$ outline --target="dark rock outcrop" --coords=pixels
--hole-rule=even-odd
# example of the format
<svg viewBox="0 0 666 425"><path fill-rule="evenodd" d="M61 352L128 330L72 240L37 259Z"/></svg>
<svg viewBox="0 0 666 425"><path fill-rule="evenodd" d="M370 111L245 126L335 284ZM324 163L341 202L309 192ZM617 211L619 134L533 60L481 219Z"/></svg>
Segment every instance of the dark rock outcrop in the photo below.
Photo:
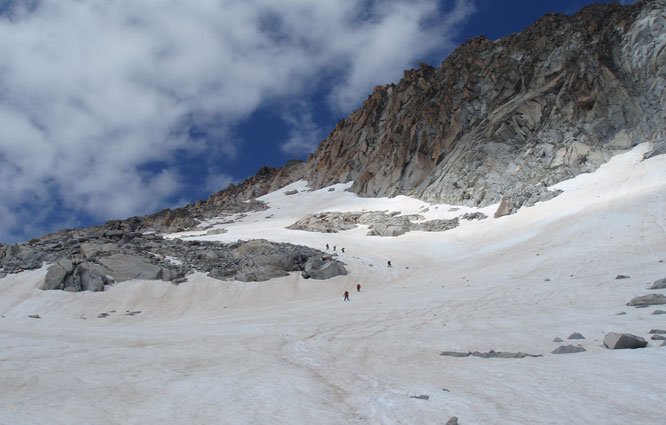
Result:
<svg viewBox="0 0 666 425"><path fill-rule="evenodd" d="M441 356L458 357L468 357L470 356L484 358L514 358L537 357L542 357L542 355L538 355L525 353L521 352L504 352L491 350L487 352L477 352L479 351L469 352L445 351L440 353Z"/></svg>
<svg viewBox="0 0 666 425"><path fill-rule="evenodd" d="M562 345L557 348L550 353L555 354L568 354L575 353L584 352L586 351L583 347L571 345Z"/></svg>
<svg viewBox="0 0 666 425"><path fill-rule="evenodd" d="M631 306L642 307L654 305L661 305L666 304L666 296L662 294L652 294L648 295L635 297L625 305Z"/></svg>
<svg viewBox="0 0 666 425"><path fill-rule="evenodd" d="M666 278L662 278L655 281L648 289L666 289Z"/></svg>
<svg viewBox="0 0 666 425"><path fill-rule="evenodd" d="M647 341L642 338L635 335L630 334L626 333L608 333L604 338L604 344L607 348L612 349L629 349L642 348L647 346Z"/></svg>
<svg viewBox="0 0 666 425"><path fill-rule="evenodd" d="M163 233L172 233L191 229L199 224L200 220L215 217L223 213L229 214L264 210L268 208L266 204L255 199L303 178L305 171L305 163L299 160L293 160L288 162L280 169L264 166L253 176L236 185L230 184L228 188L213 194L206 200L202 200L178 209L166 209L154 214L138 218L141 222L140 230L145 231L152 230Z"/></svg>
<svg viewBox="0 0 666 425"><path fill-rule="evenodd" d="M417 214L400 216L399 212L387 213L383 211L373 211L371 212L325 212L307 215L286 228L293 230L300 230L324 233L334 233L355 228L359 225L368 225L368 236L396 237L411 231L438 232L449 230L459 226L459 218L447 219L438 219L426 221L423 216ZM482 212L472 214L466 214L460 218L471 220L487 218Z"/></svg>
<svg viewBox="0 0 666 425"><path fill-rule="evenodd" d="M133 279L162 280L177 283L184 281L186 275L194 271L201 271L216 279L247 281L261 281L286 275L290 272L301 271L306 278L326 279L347 273L345 267L332 256L308 247L262 240L243 241L227 244L213 242L183 241L179 239L166 239L156 234L145 234L115 229L116 221L101 226L84 229L62 231L20 244L0 247L0 265L4 270L13 273L41 267L45 263L53 263L47 272L42 288L46 290L89 291L102 291L107 284Z"/></svg>

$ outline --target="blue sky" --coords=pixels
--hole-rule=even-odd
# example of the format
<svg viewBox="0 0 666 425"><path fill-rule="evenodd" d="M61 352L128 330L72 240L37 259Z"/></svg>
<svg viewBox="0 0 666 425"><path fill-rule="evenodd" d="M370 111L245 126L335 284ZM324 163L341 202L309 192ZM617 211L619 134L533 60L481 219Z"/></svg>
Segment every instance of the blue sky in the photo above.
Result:
<svg viewBox="0 0 666 425"><path fill-rule="evenodd" d="M436 67L459 43L482 34L493 40L524 29L547 12L571 14L592 1L576 0L540 1L524 0L196 0L85 0L0 0L0 218L0 242L13 243L64 228L87 226L193 202L254 174L263 164L278 167L294 157L304 159L332 129L337 121L359 107L375 85L398 82L404 71L423 61Z"/></svg>

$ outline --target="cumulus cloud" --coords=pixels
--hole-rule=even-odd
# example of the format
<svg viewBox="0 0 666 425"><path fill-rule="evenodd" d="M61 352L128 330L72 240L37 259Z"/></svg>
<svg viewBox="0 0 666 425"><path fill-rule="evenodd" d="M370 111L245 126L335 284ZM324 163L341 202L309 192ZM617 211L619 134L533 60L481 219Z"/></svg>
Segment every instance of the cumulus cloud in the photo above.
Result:
<svg viewBox="0 0 666 425"><path fill-rule="evenodd" d="M204 153L220 162L238 157L240 140L229 136L230 130L266 102L284 97L297 97L316 87L325 87L330 107L345 112L358 105L375 84L398 80L402 71L427 52L450 45L451 30L473 11L468 2L460 0L441 10L436 0L242 0L210 0L157 2L152 0L24 1L6 0L0 3L0 168L3 221L0 225L0 240L5 242L29 236L36 229L47 228L67 211L103 220L151 212L184 195L178 163ZM286 113L286 122L292 130L282 150L297 153L315 145L321 133L306 113L300 120ZM206 182L227 183L224 172Z"/></svg>
<svg viewBox="0 0 666 425"><path fill-rule="evenodd" d="M229 184L233 182L233 178L229 175L222 173L211 173L206 177L205 186L207 191L212 193L228 188Z"/></svg>
<svg viewBox="0 0 666 425"><path fill-rule="evenodd" d="M315 149L319 141L323 139L325 133L314 121L311 109L305 102L300 102L300 105L282 114L282 118L288 125L290 129L286 142L281 145L281 149L284 153L297 155L310 153Z"/></svg>

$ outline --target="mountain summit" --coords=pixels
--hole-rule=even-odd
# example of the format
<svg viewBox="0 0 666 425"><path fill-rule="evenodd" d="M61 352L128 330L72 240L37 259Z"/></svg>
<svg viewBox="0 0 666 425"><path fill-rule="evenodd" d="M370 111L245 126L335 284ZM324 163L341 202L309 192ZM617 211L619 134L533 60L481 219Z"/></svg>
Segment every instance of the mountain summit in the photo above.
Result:
<svg viewBox="0 0 666 425"><path fill-rule="evenodd" d="M378 87L361 108L342 121L307 162L292 161L279 169L264 167L254 177L186 207L82 229L62 230L42 238L0 248L0 423L51 424L353 424L664 424L666 325L666 149L664 122L666 39L664 1L646 1L625 7L614 4L589 7L573 16L548 15L521 33L497 41L475 38L459 48L437 69L425 65L407 73L401 83Z"/></svg>
<svg viewBox="0 0 666 425"><path fill-rule="evenodd" d="M315 189L339 182L355 181L351 190L365 197L409 195L428 201L479 206L491 204L535 186L548 186L581 173L593 171L613 155L644 141L657 141L663 147L666 124L666 67L664 1L645 1L623 7L616 3L589 6L572 16L548 14L520 33L493 42L481 36L471 39L457 49L437 68L422 64L418 70L407 71L400 83L377 87L361 108L340 123L307 162L306 179Z"/></svg>

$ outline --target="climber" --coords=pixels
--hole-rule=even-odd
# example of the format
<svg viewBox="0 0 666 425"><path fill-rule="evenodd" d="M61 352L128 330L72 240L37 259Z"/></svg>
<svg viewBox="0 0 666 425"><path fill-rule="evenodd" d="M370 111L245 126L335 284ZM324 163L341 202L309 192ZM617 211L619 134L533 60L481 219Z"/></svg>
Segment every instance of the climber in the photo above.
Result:
<svg viewBox="0 0 666 425"><path fill-rule="evenodd" d="M346 291L345 290L344 295L343 301L350 301L349 297L349 293L350 292Z"/></svg>
<svg viewBox="0 0 666 425"><path fill-rule="evenodd" d="M336 246L333 246L333 250L336 251Z"/></svg>
<svg viewBox="0 0 666 425"><path fill-rule="evenodd" d="M390 259L387 263L387 265L389 268L392 267Z"/></svg>
<svg viewBox="0 0 666 425"><path fill-rule="evenodd" d="M327 251L329 249L329 245L327 242L326 247Z"/></svg>
<svg viewBox="0 0 666 425"><path fill-rule="evenodd" d="M358 284L357 285L356 289L357 287L357 292L360 292L361 288L361 286L362 285Z"/></svg>
<svg viewBox="0 0 666 425"><path fill-rule="evenodd" d="M345 252L345 248L343 248L345 247L341 248L341 252L344 253Z"/></svg>

